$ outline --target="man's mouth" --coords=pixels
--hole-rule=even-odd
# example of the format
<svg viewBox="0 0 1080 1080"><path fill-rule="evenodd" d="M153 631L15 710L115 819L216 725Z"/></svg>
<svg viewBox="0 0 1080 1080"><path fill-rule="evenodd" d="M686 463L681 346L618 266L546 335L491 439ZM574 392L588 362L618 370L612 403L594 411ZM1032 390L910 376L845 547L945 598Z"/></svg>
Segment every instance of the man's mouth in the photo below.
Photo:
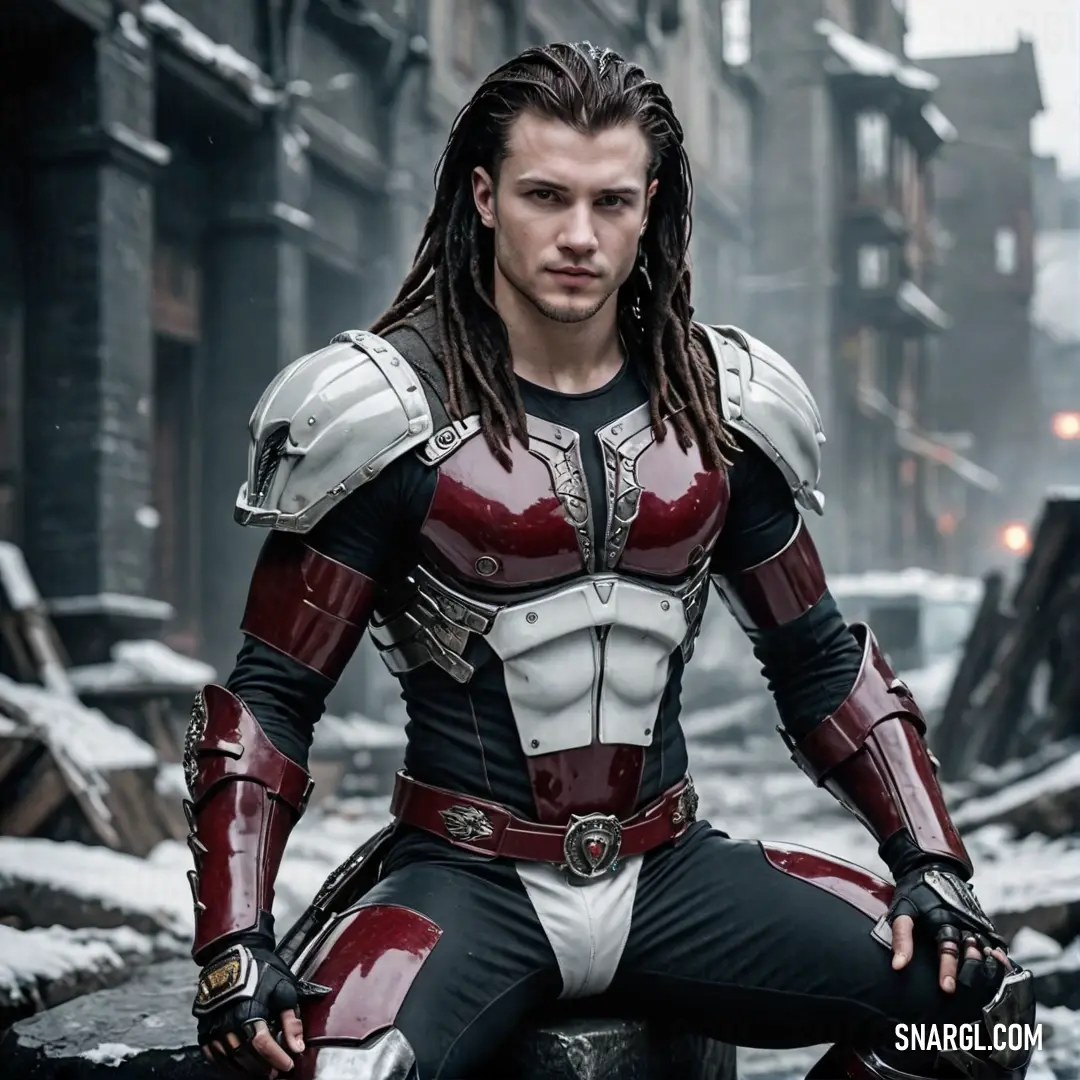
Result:
<svg viewBox="0 0 1080 1080"><path fill-rule="evenodd" d="M596 273L586 269L577 267L565 267L563 268L552 268L548 272L562 277L586 279L598 276Z"/></svg>

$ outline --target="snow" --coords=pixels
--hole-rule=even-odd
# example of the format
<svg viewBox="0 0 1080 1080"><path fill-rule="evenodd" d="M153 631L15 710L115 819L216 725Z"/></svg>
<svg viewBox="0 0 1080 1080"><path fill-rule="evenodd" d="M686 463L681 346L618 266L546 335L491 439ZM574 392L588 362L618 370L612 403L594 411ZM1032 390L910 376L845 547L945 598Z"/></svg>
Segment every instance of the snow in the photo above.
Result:
<svg viewBox="0 0 1080 1080"><path fill-rule="evenodd" d="M958 139L959 133L955 126L951 123L938 106L931 102L924 105L921 111L922 117L944 143L952 143Z"/></svg>
<svg viewBox="0 0 1080 1080"><path fill-rule="evenodd" d="M130 43L141 50L149 47L149 42L139 27L136 16L128 10L120 14L118 22L123 37Z"/></svg>
<svg viewBox="0 0 1080 1080"><path fill-rule="evenodd" d="M18 1004L33 996L38 982L48 982L88 972L122 971L127 962L126 958L135 955L149 958L154 950L154 944L150 938L126 926L109 929L71 929L58 926L20 930L0 924L0 992L12 1004Z"/></svg>
<svg viewBox="0 0 1080 1080"><path fill-rule="evenodd" d="M116 142L156 165L161 166L168 165L172 158L172 152L167 146L151 138L140 134L120 123L110 123L107 131Z"/></svg>
<svg viewBox="0 0 1080 1080"><path fill-rule="evenodd" d="M93 1063L114 1067L118 1067L124 1061L141 1053L141 1050L121 1043L102 1043L79 1056Z"/></svg>
<svg viewBox="0 0 1080 1080"><path fill-rule="evenodd" d="M114 770L153 767L159 762L156 751L129 729L111 721L99 710L90 708L35 685L18 683L0 674L0 709L7 705L22 714L14 719L24 719L34 731L44 739L59 758L70 762L78 769L103 772Z"/></svg>
<svg viewBox="0 0 1080 1080"><path fill-rule="evenodd" d="M160 764L155 783L155 789L158 795L167 798L183 799L189 797L183 764L170 762Z"/></svg>
<svg viewBox="0 0 1080 1080"><path fill-rule="evenodd" d="M98 594L52 598L46 601L47 610L52 614L64 616L98 615L116 615L163 623L176 616L173 607L165 601L139 596L106 592Z"/></svg>
<svg viewBox="0 0 1080 1080"><path fill-rule="evenodd" d="M44 839L0 836L0 886L20 882L45 888L54 887L122 914L136 912L178 936L190 937L194 929L192 902L185 875L192 866L192 857L185 845L170 841L159 845L146 860L106 848Z"/></svg>
<svg viewBox="0 0 1080 1080"><path fill-rule="evenodd" d="M18 612L33 608L41 601L20 547L8 542L0 542L0 580L3 584L7 604L11 610Z"/></svg>
<svg viewBox="0 0 1080 1080"><path fill-rule="evenodd" d="M979 579L942 574L920 568L908 568L901 571L881 571L850 575L837 575L830 578L830 592L839 600L851 596L881 598L893 598L905 596L918 596L928 600L949 602L954 601L979 604L983 593L983 584Z"/></svg>
<svg viewBox="0 0 1080 1080"><path fill-rule="evenodd" d="M1080 751L1037 774L1012 784L1008 787L989 796L968 800L954 815L955 823L960 827L1004 816L1011 810L1030 803L1041 797L1057 795L1080 787Z"/></svg>
<svg viewBox="0 0 1080 1080"><path fill-rule="evenodd" d="M944 310L940 307L921 289L913 282L909 280L904 280L897 290L896 299L901 308L935 326L946 330L951 326L952 320Z"/></svg>
<svg viewBox="0 0 1080 1080"><path fill-rule="evenodd" d="M1023 927L1014 935L1009 948L1010 956L1018 963L1028 967L1035 962L1061 958L1063 951L1062 946L1055 940L1047 935L1028 927Z"/></svg>
<svg viewBox="0 0 1080 1080"><path fill-rule="evenodd" d="M112 662L71 668L68 675L78 693L103 693L148 687L194 692L217 678L216 670L204 662L179 654L160 641L147 640L117 642L110 651Z"/></svg>
<svg viewBox="0 0 1080 1080"><path fill-rule="evenodd" d="M935 75L907 63L889 51L865 41L846 31L830 20L820 19L813 24L815 31L825 37L834 54L855 74L873 77L893 78L900 84L912 89L931 92L938 88L939 80Z"/></svg>
<svg viewBox="0 0 1080 1080"><path fill-rule="evenodd" d="M241 89L254 104L265 108L276 106L282 97L273 87L269 76L255 63L228 45L217 43L160 0L149 0L140 7L139 18L145 26L167 37L192 59L212 69L219 76Z"/></svg>

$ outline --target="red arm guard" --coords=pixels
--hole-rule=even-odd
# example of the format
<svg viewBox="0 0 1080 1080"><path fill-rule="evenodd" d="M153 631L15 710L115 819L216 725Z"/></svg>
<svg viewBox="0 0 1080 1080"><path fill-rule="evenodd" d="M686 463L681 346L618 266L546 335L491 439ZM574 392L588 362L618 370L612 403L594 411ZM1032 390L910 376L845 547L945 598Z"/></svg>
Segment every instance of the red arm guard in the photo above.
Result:
<svg viewBox="0 0 1080 1080"><path fill-rule="evenodd" d="M188 874L195 904L196 927L192 955L202 964L233 935L260 929L261 918L272 911L274 885L289 834L306 807L313 782L304 768L277 750L241 699L219 686L210 685L196 697L185 750L185 773L192 800L184 803L191 831L188 842L197 868ZM375 584L364 575L315 551L297 537L274 532L265 543L253 575L242 630L288 657L336 682L363 634L373 606Z"/></svg>
<svg viewBox="0 0 1080 1080"><path fill-rule="evenodd" d="M183 802L191 831L188 840L197 868L188 873L195 906L195 933L191 955L201 964L230 936L258 928L262 912L272 912L273 887L289 834L305 808L313 785L307 771L274 748L256 719L237 697L218 685L208 685L196 696L185 752L185 769L192 800Z"/></svg>
<svg viewBox="0 0 1080 1080"><path fill-rule="evenodd" d="M872 832L880 844L905 828L921 851L960 863L970 877L971 861L949 816L936 775L936 767L924 741L926 722L908 690L886 663L868 626L855 625L850 628L864 651L861 666L853 688L838 709L797 742L781 728L781 734L793 752L793 759L818 786L824 786ZM815 545L801 521L788 544L774 556L756 566L714 581L738 622L748 631L771 629L795 620L815 605L825 595L827 583Z"/></svg>
<svg viewBox="0 0 1080 1080"><path fill-rule="evenodd" d="M850 628L863 648L862 664L854 686L838 709L797 742L781 731L793 754L793 760L819 786L824 786L865 824L880 844L904 828L922 852L960 863L970 877L973 865L949 814L936 775L936 765L924 741L926 722L904 683L894 674L881 653L869 627L857 623Z"/></svg>

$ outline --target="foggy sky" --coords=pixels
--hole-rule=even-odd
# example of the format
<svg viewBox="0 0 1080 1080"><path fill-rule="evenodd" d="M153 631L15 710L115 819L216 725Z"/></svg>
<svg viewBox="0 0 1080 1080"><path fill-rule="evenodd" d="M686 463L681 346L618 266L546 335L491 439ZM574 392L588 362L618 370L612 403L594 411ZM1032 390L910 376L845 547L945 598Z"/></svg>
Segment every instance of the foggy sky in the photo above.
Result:
<svg viewBox="0 0 1080 1080"><path fill-rule="evenodd" d="M1066 175L1080 175L1080 0L908 0L909 29L906 48L911 57L1011 51L1016 45L1019 32L1033 40L1045 110L1033 123L1033 142L1036 153L1057 155Z"/></svg>

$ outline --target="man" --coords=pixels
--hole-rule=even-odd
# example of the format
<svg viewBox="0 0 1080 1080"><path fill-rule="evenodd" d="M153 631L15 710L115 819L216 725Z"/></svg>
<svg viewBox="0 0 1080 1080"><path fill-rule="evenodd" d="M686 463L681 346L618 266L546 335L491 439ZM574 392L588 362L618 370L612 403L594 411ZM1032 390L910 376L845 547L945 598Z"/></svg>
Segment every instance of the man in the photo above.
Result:
<svg viewBox="0 0 1080 1080"><path fill-rule="evenodd" d="M238 500L238 520L271 529L251 582L241 654L226 687L208 686L196 700L187 754L196 910L195 958L203 967L195 1008L206 1057L254 1073L420 1080L471 1076L530 1013L556 999L606 994L613 1010L674 1020L722 1041L767 1047L836 1043L813 1077L1023 1077L1027 1059L1007 1052L896 1053L893 1025L910 1020L984 1024L1032 1019L1030 974L1013 969L967 884L972 865L943 803L918 708L864 627L847 628L831 597L797 505L818 511L819 415L806 387L787 362L739 330L693 325L687 253L691 183L680 128L662 88L612 52L559 44L529 51L491 74L457 120L441 164L435 200L412 271L373 333L350 332L280 373L254 410L249 479ZM697 634L711 579L753 640L797 763L865 821L897 884L815 853L729 838L697 817L678 714L680 677ZM407 757L393 797L394 825L325 888L278 956L270 913L276 868L310 791L305 757L325 698L367 628L401 686L409 712Z"/></svg>

